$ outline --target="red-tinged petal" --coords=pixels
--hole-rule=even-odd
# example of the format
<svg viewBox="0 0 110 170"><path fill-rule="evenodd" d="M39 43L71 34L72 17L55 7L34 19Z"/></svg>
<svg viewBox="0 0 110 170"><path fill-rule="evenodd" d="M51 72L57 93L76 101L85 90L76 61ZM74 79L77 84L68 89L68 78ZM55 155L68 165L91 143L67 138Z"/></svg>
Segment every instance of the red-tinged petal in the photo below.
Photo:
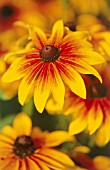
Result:
<svg viewBox="0 0 110 170"><path fill-rule="evenodd" d="M90 109L90 111L88 111L88 126L89 134L91 135L99 128L101 124L103 119L103 115L102 110L99 104L97 104L99 105L95 104L95 101Z"/></svg>
<svg viewBox="0 0 110 170"><path fill-rule="evenodd" d="M41 170L39 166L32 160L29 158L26 159L26 164L27 170Z"/></svg>
<svg viewBox="0 0 110 170"><path fill-rule="evenodd" d="M64 169L64 165L63 165L57 161L52 158L49 157L44 155L41 153L42 154L39 153L38 155L38 153L35 155L37 159L42 160L40 161L44 162L44 164L53 169L59 168ZM44 150L44 149L43 148L43 150ZM57 155L56 156L57 158ZM61 159L61 158L60 157L60 159Z"/></svg>
<svg viewBox="0 0 110 170"><path fill-rule="evenodd" d="M4 127L1 132L8 137L13 140L15 140L17 136L17 134L15 130L15 129L10 126L9 127L8 125Z"/></svg>
<svg viewBox="0 0 110 170"><path fill-rule="evenodd" d="M60 73L62 78L65 83L66 84L68 85L72 92L73 92L82 98L84 98L85 100L86 96L86 88L83 80L78 72L77 72L71 67L65 64L58 62L56 63L58 63L57 68L59 69L59 73Z"/></svg>
<svg viewBox="0 0 110 170"><path fill-rule="evenodd" d="M69 135L66 131L55 131L57 132L52 132L48 134L46 139L45 140L45 146L48 147L54 147L59 145L64 142L69 141L73 141L73 137Z"/></svg>
<svg viewBox="0 0 110 170"><path fill-rule="evenodd" d="M28 170L26 168L26 164L25 159L22 159L20 162L19 170Z"/></svg>
<svg viewBox="0 0 110 170"><path fill-rule="evenodd" d="M46 44L47 40L46 35L40 28L36 27L32 28L29 29L30 35L30 37L35 45L37 49L40 49L38 50L42 49L42 46L43 48Z"/></svg>
<svg viewBox="0 0 110 170"><path fill-rule="evenodd" d="M25 74L26 73L20 72L19 68L20 70L22 60L23 59L20 58L16 59L16 60L11 66L5 73L2 78L2 81L7 82L11 82L21 79Z"/></svg>
<svg viewBox="0 0 110 170"><path fill-rule="evenodd" d="M50 73L49 71L50 81L49 79L50 83L50 86L51 92L55 101L58 103L60 109L62 109L64 102L65 89L64 84L55 65L53 64L51 64L49 68L50 70L49 69Z"/></svg>
<svg viewBox="0 0 110 170"><path fill-rule="evenodd" d="M29 136L31 134L32 124L30 117L25 114L26 113L21 112L21 113L17 115L15 119L14 118L13 126L16 131L18 136L26 135Z"/></svg>
<svg viewBox="0 0 110 170"><path fill-rule="evenodd" d="M54 25L52 30L52 34L50 38L48 43L51 45L57 46L60 42L63 37L64 33L64 29L63 22L64 21L61 20L57 21Z"/></svg>
<svg viewBox="0 0 110 170"><path fill-rule="evenodd" d="M36 78L38 77L39 73L41 70L43 66L42 62L39 62L39 65L38 62L39 61L37 61L33 59L30 63L30 64L32 67L32 68L30 67L30 69L23 79L22 80L19 87L18 91L18 95L19 101L21 104L22 105L24 104L29 93L32 88L32 87L34 84ZM26 68L26 65L25 66Z"/></svg>
<svg viewBox="0 0 110 170"><path fill-rule="evenodd" d="M48 79L48 74L49 76L48 71L48 65L49 64L45 65L38 77L35 83L34 98L34 102L37 109L41 114L42 112L43 111L48 98L50 93L50 83Z"/></svg>
<svg viewBox="0 0 110 170"><path fill-rule="evenodd" d="M52 149L48 148L43 148L40 152L41 155L42 153L42 156L45 156L59 163L64 166L74 167L74 162L70 159L68 155L64 154L64 153L57 150Z"/></svg>
<svg viewBox="0 0 110 170"><path fill-rule="evenodd" d="M69 126L69 131L70 135L74 135L80 133L81 132L86 128L87 124L87 117L80 117L82 116L79 117L71 122Z"/></svg>
<svg viewBox="0 0 110 170"><path fill-rule="evenodd" d="M86 74L91 74L97 77L100 81L101 83L102 81L102 79L99 73L91 66L87 63L81 59L78 59L74 61L74 67L79 73Z"/></svg>
<svg viewBox="0 0 110 170"><path fill-rule="evenodd" d="M32 160L34 160L35 163L37 163L41 170L50 170L50 168L48 168L48 167L45 163L45 162L40 160L37 158L33 156L31 156Z"/></svg>

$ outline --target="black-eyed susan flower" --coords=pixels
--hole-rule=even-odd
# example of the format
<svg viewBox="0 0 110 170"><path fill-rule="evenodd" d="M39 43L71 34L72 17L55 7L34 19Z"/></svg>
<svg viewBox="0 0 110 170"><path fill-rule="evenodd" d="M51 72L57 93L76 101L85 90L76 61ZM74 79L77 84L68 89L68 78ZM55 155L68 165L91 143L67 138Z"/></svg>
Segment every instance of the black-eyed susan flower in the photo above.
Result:
<svg viewBox="0 0 110 170"><path fill-rule="evenodd" d="M86 33L82 32L76 32L64 31L64 28L62 20L58 20L54 25L52 30L52 34L48 37L46 35L40 28L25 26L29 28L30 36L29 35L30 40L26 47L22 52L22 50L15 53L11 53L10 55L15 54L21 56L14 61L3 77L3 81L8 82L12 82L20 79L21 81L18 91L19 101L23 106L30 90L33 89L34 93L34 102L36 107L39 112L42 112L49 96L52 95L61 109L63 107L65 91L64 83L76 94L82 98L86 98L86 90L85 85L80 73L87 74L93 74L101 80L101 78L97 71L91 66L103 62L104 60L102 56L94 51L90 43L86 42Z"/></svg>
<svg viewBox="0 0 110 170"><path fill-rule="evenodd" d="M74 168L74 164L70 158L65 154L64 153L53 148L57 146L66 141L70 141L74 138L70 137L66 131L56 131L49 133L47 131L43 132L37 127L32 128L32 124L31 120L26 114L22 112L22 113L18 114L13 123L13 127L9 126L6 126L1 130L0 135L0 170L10 169L15 170L51 170L49 169L58 170L62 170L67 167L67 168L72 167L70 168Z"/></svg>
<svg viewBox="0 0 110 170"><path fill-rule="evenodd" d="M101 73L103 81L102 85L94 76L86 77L85 80L87 88L87 99L81 99L81 98L77 96L69 90L68 90L67 94L67 98L65 99L65 103L64 107L65 111L65 114L69 114L69 113L73 115L73 120L70 124L69 129L70 134L77 134L81 132L87 128L90 135L91 135L97 131L96 136L96 141L98 145L103 145L109 142L110 138L110 131L109 133L110 127L110 92L109 88L110 84L109 77L106 75L109 75L109 63L107 66Z"/></svg>

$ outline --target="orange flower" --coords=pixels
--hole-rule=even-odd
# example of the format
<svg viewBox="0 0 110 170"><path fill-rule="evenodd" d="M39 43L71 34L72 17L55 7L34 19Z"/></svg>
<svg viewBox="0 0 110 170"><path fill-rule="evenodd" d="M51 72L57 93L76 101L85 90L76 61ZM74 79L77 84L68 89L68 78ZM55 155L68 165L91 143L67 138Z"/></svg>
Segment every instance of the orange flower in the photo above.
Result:
<svg viewBox="0 0 110 170"><path fill-rule="evenodd" d="M0 133L0 170L10 169L15 170L49 170L52 168L53 170L57 170L57 169L61 170L65 168L74 167L74 164L69 157L65 154L59 151L52 148L57 146L66 141L70 141L74 138L70 137L66 131L57 131L49 133L45 131L46 132L42 132L39 128L36 127L32 128L32 123L30 118L24 113L19 113L21 114L18 114L13 123L13 127L9 126L5 126Z"/></svg>
<svg viewBox="0 0 110 170"><path fill-rule="evenodd" d="M68 89L67 95L65 101L64 110L65 114L72 114L73 116L73 120L70 124L69 129L70 134L77 134L81 132L87 128L89 132L90 136L91 135L97 131L96 140L97 144L102 145L103 145L109 142L110 138L110 92L109 88L110 86L109 77L106 76L109 75L109 70L110 64L107 65L107 66L101 73L103 81L102 85L96 78L92 76L88 77L85 77L85 80L87 88L87 99L81 99L81 98L77 96L69 90Z"/></svg>
<svg viewBox="0 0 110 170"><path fill-rule="evenodd" d="M100 63L104 61L103 57L94 51L91 46L86 40L86 34L82 32L72 32L68 31L67 34L64 32L64 28L62 20L60 20L55 23L53 27L52 34L48 39L46 35L40 28L34 27L24 26L29 28L30 36L30 40L25 49L19 52L9 54L11 55L18 54L23 57L17 58L12 64L3 77L3 81L8 82L12 82L21 79L21 82L19 87L18 94L19 100L22 105L24 104L26 99L29 92L33 87L34 91L34 102L36 107L39 112L42 112L49 97L51 93L61 109L63 107L65 91L64 82L66 83L73 92L83 98L86 98L86 91L84 81L79 73L88 74L93 74L101 80L101 78L97 71L89 65L94 65Z"/></svg>

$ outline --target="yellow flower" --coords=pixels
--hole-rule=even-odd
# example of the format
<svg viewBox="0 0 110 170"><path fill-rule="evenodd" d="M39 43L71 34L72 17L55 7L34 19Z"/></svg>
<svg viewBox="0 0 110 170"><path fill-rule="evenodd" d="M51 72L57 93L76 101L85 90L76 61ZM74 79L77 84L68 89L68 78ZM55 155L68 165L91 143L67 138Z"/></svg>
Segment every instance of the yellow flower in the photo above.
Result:
<svg viewBox="0 0 110 170"><path fill-rule="evenodd" d="M93 74L101 80L101 78L97 71L90 65L93 65L104 62L104 58L93 50L91 44L86 41L86 34L82 32L69 32L65 35L64 28L62 20L60 20L55 23L53 27L51 37L47 38L45 33L39 28L35 27L36 28L29 27L30 36L30 40L26 47L23 51L17 52L14 54L18 54L22 57L17 58L12 64L3 77L3 81L8 82L12 82L20 79L21 81L18 91L19 102L23 105L25 101L30 90L33 89L34 91L34 102L36 107L39 112L42 112L49 97L51 93L61 109L63 107L65 91L64 83L67 84L72 91L79 96L86 99L86 91L84 81L79 73L88 74Z"/></svg>
<svg viewBox="0 0 110 170"><path fill-rule="evenodd" d="M90 35L91 36L89 40L93 45L94 49L102 55L105 57L103 58L110 60L110 34L109 30L107 30L106 26L102 24L101 20L100 20L94 16L90 15L81 15L80 17L79 15L78 21L78 25L76 27L77 30L80 31L88 31Z"/></svg>
<svg viewBox="0 0 110 170"><path fill-rule="evenodd" d="M70 134L77 134L83 131L87 128L90 135L94 134L96 131L96 141L99 146L104 145L109 142L110 138L110 93L109 86L110 88L109 75L108 77L110 71L109 70L110 64L108 64L105 69L102 70L100 74L101 74L103 81L102 85L94 76L90 75L89 77L85 77L85 82L87 89L87 99L83 99L77 96L68 89L65 99L64 109L62 110L66 113L64 114L70 114L73 116L73 120L70 124L69 129Z"/></svg>
<svg viewBox="0 0 110 170"><path fill-rule="evenodd" d="M22 113L18 114L13 123L13 127L9 126L6 126L1 130L0 135L0 170L10 169L13 170L50 170L51 168L54 170L62 170L67 167L67 168L71 167L72 169L74 166L74 164L70 158L65 154L55 149L52 148L55 147L66 141L70 141L74 138L70 137L66 131L56 131L49 133L47 131L43 132L37 127L32 128L32 124L31 120L26 114L22 112Z"/></svg>

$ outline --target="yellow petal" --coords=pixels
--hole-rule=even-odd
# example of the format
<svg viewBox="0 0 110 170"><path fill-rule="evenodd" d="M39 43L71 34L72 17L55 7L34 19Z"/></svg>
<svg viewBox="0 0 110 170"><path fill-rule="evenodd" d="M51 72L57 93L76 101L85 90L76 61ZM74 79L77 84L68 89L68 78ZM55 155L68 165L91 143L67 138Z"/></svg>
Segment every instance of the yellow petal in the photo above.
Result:
<svg viewBox="0 0 110 170"><path fill-rule="evenodd" d="M76 148L72 151L74 152L85 153L89 153L90 151L90 149L86 146L79 146L75 147Z"/></svg>
<svg viewBox="0 0 110 170"><path fill-rule="evenodd" d="M15 132L15 128L14 130L10 125L9 127L8 125L4 127L1 132L5 135L11 139L14 139L12 140L16 139L17 135L16 130Z"/></svg>
<svg viewBox="0 0 110 170"><path fill-rule="evenodd" d="M41 111L43 111L48 98L50 93L50 84L48 78L48 74L49 76L48 71L48 65L46 69L46 67L44 68L43 69L36 81L35 83L34 98L34 102L37 110L41 113L43 112Z"/></svg>
<svg viewBox="0 0 110 170"><path fill-rule="evenodd" d="M8 159L4 160L0 160L0 169L2 170L6 170L4 169L9 170L18 170L19 168L19 159Z"/></svg>
<svg viewBox="0 0 110 170"><path fill-rule="evenodd" d="M51 98L47 101L46 106L47 107L45 107L49 114L61 114L62 112L57 102L52 98Z"/></svg>
<svg viewBox="0 0 110 170"><path fill-rule="evenodd" d="M35 45L36 45L37 48L40 49L45 45L46 45L46 41L47 41L46 35L40 28L36 27L32 28L29 28L30 37Z"/></svg>
<svg viewBox="0 0 110 170"><path fill-rule="evenodd" d="M69 131L70 135L74 135L80 133L81 132L86 128L87 124L87 117L84 117L86 118L79 116L81 117L79 117L71 122L69 126Z"/></svg>
<svg viewBox="0 0 110 170"><path fill-rule="evenodd" d="M52 147L57 146L64 142L69 141L73 141L73 137L69 135L66 131L54 131L56 132L52 132L48 134L46 139L45 140L45 146L48 147Z"/></svg>
<svg viewBox="0 0 110 170"><path fill-rule="evenodd" d="M41 170L39 166L36 164L38 163L36 163L32 160L28 158L27 159L26 163L27 162L26 166L27 164L27 170L29 169L30 170Z"/></svg>
<svg viewBox="0 0 110 170"><path fill-rule="evenodd" d="M25 114L25 113L22 112L18 114L15 119L13 123L13 126L16 131L18 136L27 135L27 136L31 134L32 123L30 117Z"/></svg>
<svg viewBox="0 0 110 170"><path fill-rule="evenodd" d="M103 56L96 52L95 51L82 49L80 52L82 53L82 54L81 58L86 62L91 65L101 64L101 63L105 62L105 58L104 60Z"/></svg>
<svg viewBox="0 0 110 170"><path fill-rule="evenodd" d="M64 166L60 163L54 159L45 155L44 156L44 151L42 154L42 152L40 149L41 154L39 153L36 154L36 158L42 160L46 166L50 167L52 169L64 169ZM45 152L45 149L43 149L44 150ZM47 151L48 150L46 150L46 151ZM57 158L57 155L56 156Z"/></svg>
<svg viewBox="0 0 110 170"><path fill-rule="evenodd" d="M65 89L64 84L62 81L62 80L59 74L57 69L54 64L51 64L49 68L50 70L49 69L50 73L49 71L50 81L50 86L51 92L55 101L58 103L60 109L62 109L64 102Z"/></svg>
<svg viewBox="0 0 110 170"><path fill-rule="evenodd" d="M68 85L72 92L76 94L82 98L84 98L85 100L86 96L86 88L84 82L79 73L75 71L72 67L66 66L66 63L64 66L62 63L57 67L59 67L61 76L65 83L66 84Z"/></svg>
<svg viewBox="0 0 110 170"><path fill-rule="evenodd" d="M19 69L21 65L22 60L23 59L20 58L16 59L16 60L5 73L2 78L2 81L5 82L11 82L21 79L25 73L21 73L19 70Z"/></svg>
<svg viewBox="0 0 110 170"><path fill-rule="evenodd" d="M100 105L99 105L95 107L95 103L94 102L92 108L90 108L90 111L88 113L88 126L89 134L91 135L99 128L101 124L103 119L103 115L102 110L100 107Z"/></svg>
<svg viewBox="0 0 110 170"><path fill-rule="evenodd" d="M32 87L32 86L34 83L36 76L35 74L33 78L33 73L32 72L28 74L22 79L22 80L19 86L18 93L18 98L21 105L23 105L24 104L29 93Z"/></svg>
<svg viewBox="0 0 110 170"><path fill-rule="evenodd" d="M49 40L49 44L56 46L57 46L59 42L60 42L63 37L64 31L63 21L62 20L58 20L54 25L52 30L52 34Z"/></svg>
<svg viewBox="0 0 110 170"><path fill-rule="evenodd" d="M47 167L43 161L39 160L37 160L38 163L41 169L42 170L49 170L51 169Z"/></svg>
<svg viewBox="0 0 110 170"><path fill-rule="evenodd" d="M108 117L109 120L106 120L106 121L100 128L97 133L96 137L96 141L97 145L102 146L108 143L110 139L110 120Z"/></svg>
<svg viewBox="0 0 110 170"><path fill-rule="evenodd" d="M53 160L57 161L58 162L62 165L67 166L74 167L74 162L69 158L70 157L65 154L57 150L52 149L48 148L45 148L41 150L40 153L41 154L47 156L47 157L52 159Z"/></svg>
<svg viewBox="0 0 110 170"><path fill-rule="evenodd" d="M98 170L110 170L110 158L105 156L98 156L94 158L93 161L93 162L95 166Z"/></svg>
<svg viewBox="0 0 110 170"><path fill-rule="evenodd" d="M74 65L74 67L79 73L86 74L91 74L97 77L100 81L101 83L102 81L102 79L99 73L91 66L87 63L81 59L78 59L73 62L77 65Z"/></svg>

